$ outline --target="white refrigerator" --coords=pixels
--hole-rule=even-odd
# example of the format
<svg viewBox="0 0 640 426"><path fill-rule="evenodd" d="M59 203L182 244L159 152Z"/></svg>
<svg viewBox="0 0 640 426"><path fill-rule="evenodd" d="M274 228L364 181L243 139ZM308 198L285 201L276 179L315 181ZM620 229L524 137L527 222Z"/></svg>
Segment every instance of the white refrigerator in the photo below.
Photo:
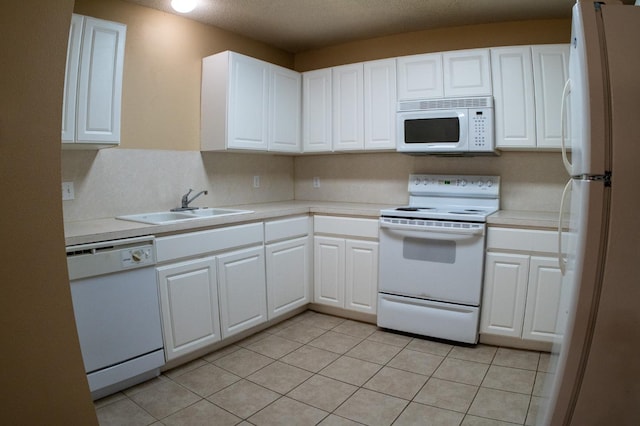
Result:
<svg viewBox="0 0 640 426"><path fill-rule="evenodd" d="M564 271L561 310L565 318L552 354L552 373L546 376L544 397L539 400L537 423L547 425L640 425L640 82L640 7L614 1L598 2L581 0L573 7L569 81L565 90L566 142L571 154L563 157L570 178L564 203L564 214L568 219L568 229L561 237L562 244L561 267Z"/></svg>

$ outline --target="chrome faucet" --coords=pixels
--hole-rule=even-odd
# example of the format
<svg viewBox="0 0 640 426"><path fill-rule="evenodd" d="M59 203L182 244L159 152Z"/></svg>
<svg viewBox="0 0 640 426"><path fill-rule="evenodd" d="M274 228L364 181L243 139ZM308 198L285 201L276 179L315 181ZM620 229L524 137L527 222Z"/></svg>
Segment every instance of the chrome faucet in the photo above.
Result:
<svg viewBox="0 0 640 426"><path fill-rule="evenodd" d="M189 199L189 196L193 189L189 189L187 193L182 196L181 201L181 207L173 209L171 210L173 211L188 210L193 210L198 208L196 207L191 207L188 205L201 195L207 195L209 191L205 190L199 192Z"/></svg>

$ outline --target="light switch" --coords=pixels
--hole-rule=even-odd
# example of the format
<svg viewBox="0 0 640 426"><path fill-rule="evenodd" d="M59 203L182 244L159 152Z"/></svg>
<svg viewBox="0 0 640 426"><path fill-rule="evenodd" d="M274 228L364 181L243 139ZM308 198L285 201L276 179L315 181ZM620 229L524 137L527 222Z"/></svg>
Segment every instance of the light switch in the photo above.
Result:
<svg viewBox="0 0 640 426"><path fill-rule="evenodd" d="M62 200L72 200L75 198L73 182L62 182Z"/></svg>

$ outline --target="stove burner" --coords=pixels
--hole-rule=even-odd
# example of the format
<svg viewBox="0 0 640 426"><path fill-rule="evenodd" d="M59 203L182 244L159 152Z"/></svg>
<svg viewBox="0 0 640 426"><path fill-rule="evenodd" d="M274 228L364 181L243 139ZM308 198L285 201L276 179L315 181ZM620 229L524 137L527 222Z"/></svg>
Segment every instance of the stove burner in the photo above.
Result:
<svg viewBox="0 0 640 426"><path fill-rule="evenodd" d="M394 209L397 211L412 211L410 212L425 211L433 210L436 208L428 207L401 207Z"/></svg>

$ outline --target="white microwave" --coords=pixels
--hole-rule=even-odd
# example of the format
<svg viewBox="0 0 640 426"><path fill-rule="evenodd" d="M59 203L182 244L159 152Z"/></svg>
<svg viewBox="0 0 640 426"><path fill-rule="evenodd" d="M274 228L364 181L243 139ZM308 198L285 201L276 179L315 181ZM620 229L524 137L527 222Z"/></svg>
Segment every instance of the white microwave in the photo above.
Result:
<svg viewBox="0 0 640 426"><path fill-rule="evenodd" d="M493 97L474 97L472 98L460 98L406 101L398 103L397 122L397 151L410 154L449 154L458 155L495 154L494 132Z"/></svg>

